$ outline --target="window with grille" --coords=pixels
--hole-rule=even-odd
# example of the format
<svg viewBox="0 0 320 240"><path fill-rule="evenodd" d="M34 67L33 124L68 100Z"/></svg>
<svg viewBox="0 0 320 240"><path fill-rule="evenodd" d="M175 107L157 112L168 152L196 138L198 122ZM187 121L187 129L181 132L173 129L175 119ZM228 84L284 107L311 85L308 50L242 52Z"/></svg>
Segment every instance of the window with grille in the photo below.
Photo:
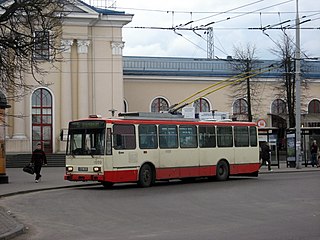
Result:
<svg viewBox="0 0 320 240"><path fill-rule="evenodd" d="M248 114L248 105L246 100L244 99L238 99L234 102L233 107L233 114L235 115L239 115Z"/></svg>
<svg viewBox="0 0 320 240"><path fill-rule="evenodd" d="M49 60L50 56L50 36L49 31L37 31L35 32L34 41L34 58L38 60Z"/></svg>
<svg viewBox="0 0 320 240"><path fill-rule="evenodd" d="M315 99L311 101L308 106L308 113L320 113L320 101Z"/></svg>
<svg viewBox="0 0 320 240"><path fill-rule="evenodd" d="M277 99L272 102L271 111L271 113L276 115L285 114L286 114L287 110L286 112L286 105L285 101L284 101L281 99Z"/></svg>
<svg viewBox="0 0 320 240"><path fill-rule="evenodd" d="M52 97L51 93L47 90L43 88L40 88L35 91L32 96L32 149L36 149L35 148L38 142L41 142L43 147L44 151L48 153L52 153Z"/></svg>
<svg viewBox="0 0 320 240"><path fill-rule="evenodd" d="M209 102L205 99L203 98L199 98L201 99L196 100L193 105L195 107L195 111L196 113L205 112L209 112L210 110L210 106Z"/></svg>
<svg viewBox="0 0 320 240"><path fill-rule="evenodd" d="M158 98L154 99L151 105L151 112L158 112L167 111L169 107L169 105L167 101L163 98Z"/></svg>

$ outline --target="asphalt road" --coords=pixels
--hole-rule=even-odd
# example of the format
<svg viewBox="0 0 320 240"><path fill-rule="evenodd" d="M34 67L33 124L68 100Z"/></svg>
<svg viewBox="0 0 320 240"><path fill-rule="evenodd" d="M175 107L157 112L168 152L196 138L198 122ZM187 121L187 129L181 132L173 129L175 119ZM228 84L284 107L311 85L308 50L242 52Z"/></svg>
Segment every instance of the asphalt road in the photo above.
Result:
<svg viewBox="0 0 320 240"><path fill-rule="evenodd" d="M15 240L32 239L36 240L67 239L122 239L137 240L150 239L183 240L193 239L228 240L233 239L242 240L259 239L286 240L320 240L320 176L319 172L302 173L267 174L254 178L234 178L226 182L220 182L198 181L194 183L169 182L159 183L155 187L145 189L137 188L135 184L119 185L109 190L99 186L54 190L14 196L3 199L2 204L30 229L26 233Z"/></svg>

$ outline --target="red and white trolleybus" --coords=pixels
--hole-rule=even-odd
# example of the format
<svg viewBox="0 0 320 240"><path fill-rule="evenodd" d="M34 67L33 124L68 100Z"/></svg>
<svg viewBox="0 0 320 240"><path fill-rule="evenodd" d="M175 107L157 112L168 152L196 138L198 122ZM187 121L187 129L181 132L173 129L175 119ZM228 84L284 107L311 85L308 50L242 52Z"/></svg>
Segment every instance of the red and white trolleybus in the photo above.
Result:
<svg viewBox="0 0 320 240"><path fill-rule="evenodd" d="M139 113L133 114L128 113L116 118L105 119L97 116L92 116L87 119L73 121L69 123L66 157L66 173L63 179L71 181L95 181L100 182L107 188L115 183L136 182L143 187L150 187L156 180L187 179L199 177L214 177L218 180L227 180L230 175L239 175L258 176L260 165L257 127L255 123L247 122L223 121L202 121L195 119L185 119L181 116L161 113Z"/></svg>

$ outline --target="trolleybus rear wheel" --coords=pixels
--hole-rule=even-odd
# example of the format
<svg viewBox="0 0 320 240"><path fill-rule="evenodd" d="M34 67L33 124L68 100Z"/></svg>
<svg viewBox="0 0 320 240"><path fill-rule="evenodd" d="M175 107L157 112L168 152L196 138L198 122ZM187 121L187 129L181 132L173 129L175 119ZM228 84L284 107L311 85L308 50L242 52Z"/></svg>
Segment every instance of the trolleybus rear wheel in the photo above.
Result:
<svg viewBox="0 0 320 240"><path fill-rule="evenodd" d="M153 181L153 172L151 166L148 164L144 164L140 169L139 175L139 179L138 184L140 187L150 187L152 185Z"/></svg>
<svg viewBox="0 0 320 240"><path fill-rule="evenodd" d="M216 179L219 181L224 181L228 179L229 177L229 167L227 162L223 160L221 161L219 161L216 168Z"/></svg>

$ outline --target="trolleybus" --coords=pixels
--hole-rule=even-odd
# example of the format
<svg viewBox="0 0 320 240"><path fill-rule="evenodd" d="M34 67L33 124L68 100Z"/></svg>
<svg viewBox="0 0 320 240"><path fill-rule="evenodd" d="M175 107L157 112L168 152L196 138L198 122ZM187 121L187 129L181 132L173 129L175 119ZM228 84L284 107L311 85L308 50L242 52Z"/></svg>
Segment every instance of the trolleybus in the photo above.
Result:
<svg viewBox="0 0 320 240"><path fill-rule="evenodd" d="M257 127L255 123L230 121L201 121L197 119L186 119L180 116L162 113L128 113L116 118L105 119L98 116L92 116L86 119L71 121L69 124L66 155L66 171L64 179L71 181L94 181L99 182L108 188L115 183L122 183L135 182L142 187L149 187L159 180L182 179L189 179L201 177L214 177L218 180L227 180L230 175L239 175L258 176L260 165Z"/></svg>

